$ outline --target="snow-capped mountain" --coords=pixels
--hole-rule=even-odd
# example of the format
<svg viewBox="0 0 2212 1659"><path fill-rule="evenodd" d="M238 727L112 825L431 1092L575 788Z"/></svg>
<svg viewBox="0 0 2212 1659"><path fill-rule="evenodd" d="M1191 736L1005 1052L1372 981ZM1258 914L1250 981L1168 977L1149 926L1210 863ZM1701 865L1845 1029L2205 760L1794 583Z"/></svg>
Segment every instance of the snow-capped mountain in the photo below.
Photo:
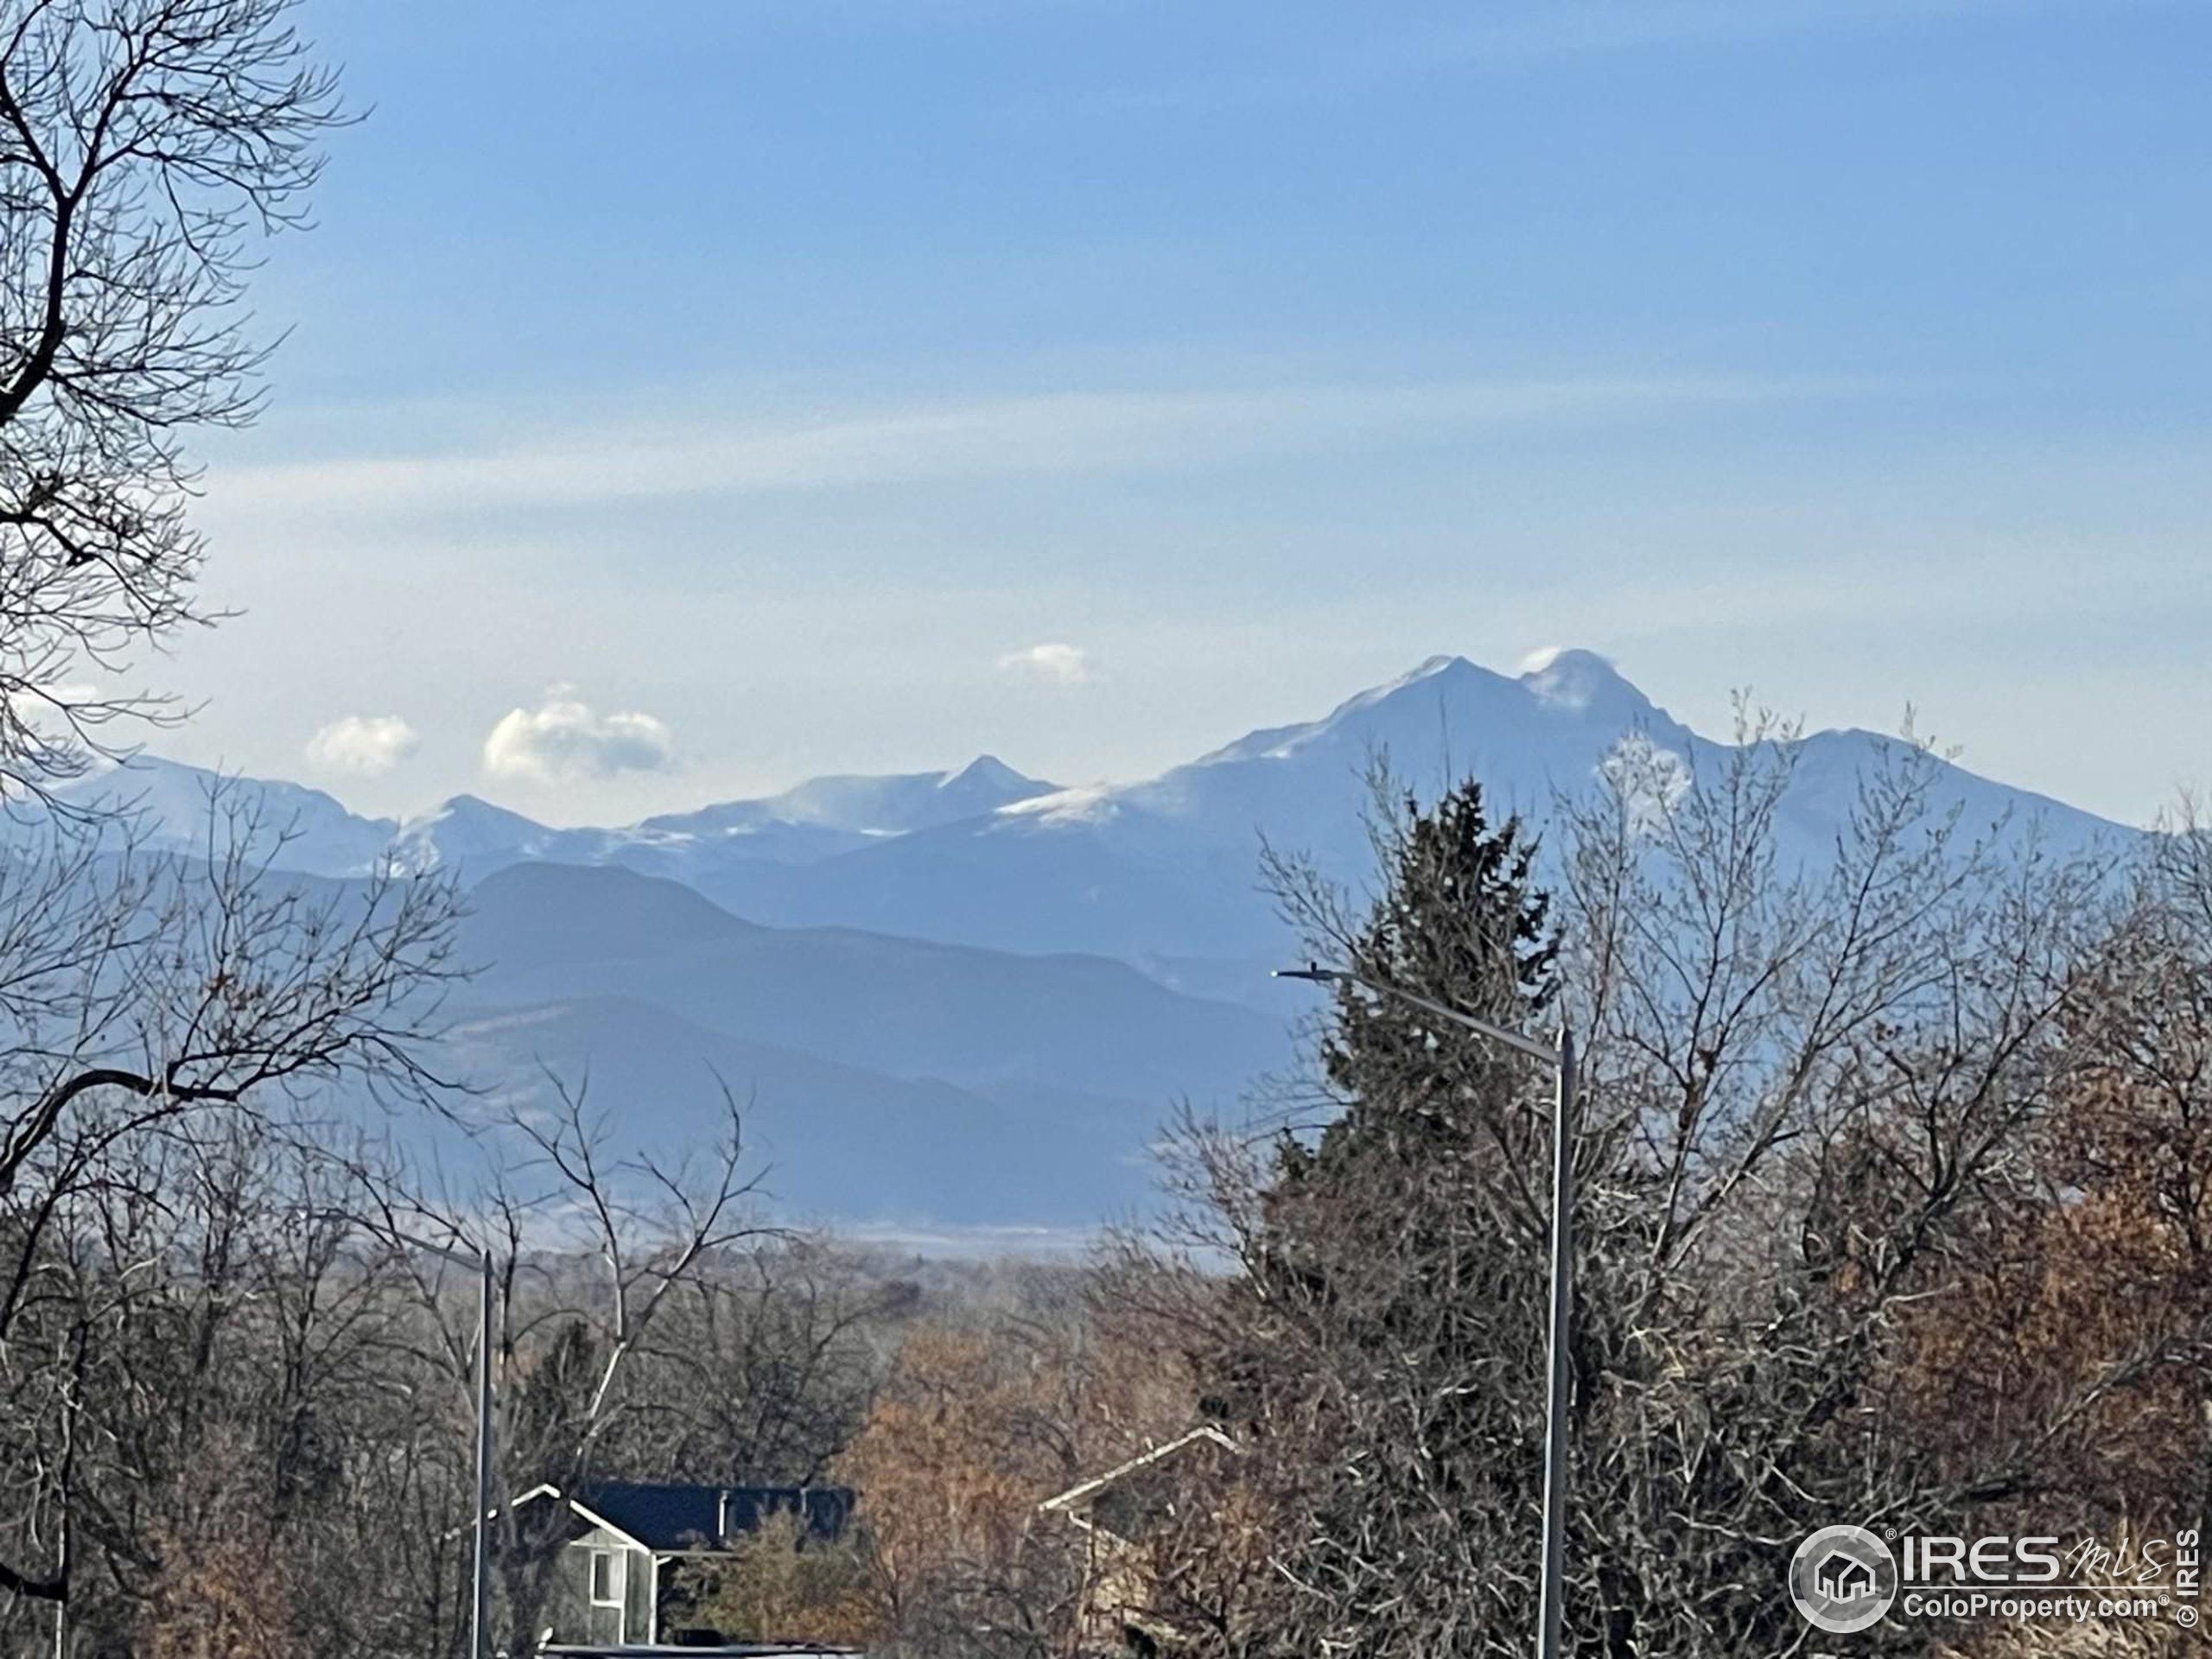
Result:
<svg viewBox="0 0 2212 1659"><path fill-rule="evenodd" d="M960 770L883 776L838 775L811 779L775 797L711 805L694 811L650 817L627 833L628 845L610 852L609 859L642 868L653 860L674 864L723 858L801 865L907 833L988 814L1004 806L1053 792L1058 786L1017 772L994 756L983 755Z"/></svg>
<svg viewBox="0 0 2212 1659"><path fill-rule="evenodd" d="M1012 804L991 814L875 843L798 869L702 868L689 880L738 912L785 924L836 924L1029 951L1084 950L1141 963L1172 982L1236 995L1214 975L1225 969L1250 979L1250 964L1281 950L1282 931L1255 877L1262 839L1310 855L1324 870L1350 881L1363 874L1369 855L1361 817L1371 765L1385 755L1395 776L1421 791L1469 772L1482 779L1494 804L1541 823L1560 793L1586 790L1624 735L1635 732L1680 758L1691 775L1718 770L1728 746L1693 734L1592 652L1569 650L1510 677L1455 657L1435 657L1400 679L1355 696L1318 721L1256 731L1150 780L1123 785L1066 789ZM1788 857L1827 858L1862 773L1898 740L1856 730L1803 738L1783 822ZM2037 823L2055 848L2126 832L2093 816L1943 765L1934 808L1957 807L1968 826Z"/></svg>
<svg viewBox="0 0 2212 1659"><path fill-rule="evenodd" d="M1311 853L1325 869L1355 878L1364 864L1363 777L1378 754L1417 790L1471 772L1498 805L1541 821L1560 791L1584 789L1624 734L1637 731L1696 771L1715 765L1726 746L1689 731L1593 652L1563 650L1510 677L1450 655L1432 658L1402 677L1356 695L1317 720L1255 731L1153 779L1126 784L1057 788L986 756L956 772L817 779L775 797L715 804L621 828L555 830L468 795L403 823L353 817L327 795L289 784L239 784L263 797L264 821L292 823L279 863L322 875L357 874L387 855L411 871L441 869L475 880L519 861L612 866L683 883L741 917L786 926L838 925L1020 952L1078 951L1136 962L1178 983L1211 963L1247 963L1277 948L1280 931L1255 880L1261 838ZM1846 730L1804 738L1785 822L1803 857L1825 855L1863 770L1895 739ZM2076 810L1945 766L1938 807L1957 806L1969 823L2035 820L2054 844L2072 845L2118 828ZM75 787L111 798L138 785L162 835L184 843L200 839L207 773L147 760Z"/></svg>
<svg viewBox="0 0 2212 1659"><path fill-rule="evenodd" d="M88 812L128 811L138 833L151 845L191 853L207 847L210 830L219 821L226 842L249 834L257 844L273 849L276 863L311 874L340 875L364 873L385 855L399 827L396 820L357 816L324 791L281 780L242 778L142 754L124 766L97 771L61 784L52 791L58 798ZM36 822L27 810L10 815L1 833L23 833Z"/></svg>
<svg viewBox="0 0 2212 1659"><path fill-rule="evenodd" d="M685 879L693 868L726 861L807 862L1054 791L1058 785L1024 776L988 754L959 770L885 776L831 776L809 780L779 796L721 803L620 828L556 829L474 795L463 794L404 820L357 816L322 791L283 781L236 777L144 754L123 766L68 782L54 791L63 800L90 809L128 808L151 843L187 851L205 842L212 801L226 815L245 813L264 830L277 867L328 877L364 874L385 860L410 873L441 871L475 880L523 861L616 865Z"/></svg>
<svg viewBox="0 0 2212 1659"><path fill-rule="evenodd" d="M470 794L453 797L431 811L404 820L372 857L388 857L401 868L417 874L437 870L463 870L483 874L523 860L556 855L563 834ZM313 855L302 848L302 858Z"/></svg>
<svg viewBox="0 0 2212 1659"><path fill-rule="evenodd" d="M1057 786L1019 773L995 757L984 754L957 772L934 772L887 776L837 775L812 779L771 798L715 804L688 813L660 816L644 820L639 828L645 831L685 836L746 836L775 825L837 830L864 837L893 835L988 813L1007 804L1052 792Z"/></svg>
<svg viewBox="0 0 2212 1659"><path fill-rule="evenodd" d="M1266 975L1290 945L1256 882L1262 836L1351 881L1364 874L1366 776L1379 754L1416 791L1471 772L1499 805L1541 822L1560 793L1583 790L1630 733L1678 757L1693 779L1726 762L1728 746L1690 731L1592 652L1561 652L1511 677L1441 656L1311 721L1255 731L1148 780L1062 788L985 757L957 771L819 779L772 798L724 803L617 829L555 829L468 795L404 822L355 816L327 794L289 783L232 779L151 758L67 788L80 804L137 801L147 836L190 851L205 846L210 790L257 822L276 864L320 877L354 877L389 859L408 871L452 873L473 889L461 955L486 969L453 999L456 1069L509 1096L548 1086L544 1065L580 1075L640 1138L681 1138L710 1126L716 1075L753 1097L753 1131L778 1166L769 1185L795 1214L1079 1226L1143 1193L1146 1144L1176 1096L1219 1103L1288 1057L1287 999ZM1894 739L1846 730L1802 739L1783 819L1789 857L1827 857L1861 776ZM1934 808L1956 808L1968 826L2032 823L2060 850L2129 831L2069 807L1943 766Z"/></svg>

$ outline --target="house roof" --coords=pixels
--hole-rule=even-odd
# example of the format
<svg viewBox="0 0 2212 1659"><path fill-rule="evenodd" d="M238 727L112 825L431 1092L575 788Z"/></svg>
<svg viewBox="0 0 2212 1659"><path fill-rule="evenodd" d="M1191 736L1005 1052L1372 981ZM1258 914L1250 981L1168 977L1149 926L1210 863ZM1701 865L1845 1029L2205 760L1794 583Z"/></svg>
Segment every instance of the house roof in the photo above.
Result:
<svg viewBox="0 0 2212 1659"><path fill-rule="evenodd" d="M803 1516L808 1532L818 1537L831 1537L843 1529L854 1502L849 1490L830 1487L729 1487L700 1484L601 1482L579 1486L568 1493L547 1484L516 1498L518 1505L542 1495L565 1498L586 1519L607 1525L644 1549L667 1553L723 1548L735 1536L755 1530L772 1513L791 1512Z"/></svg>
<svg viewBox="0 0 2212 1659"><path fill-rule="evenodd" d="M1208 1441L1235 1454L1242 1450L1221 1428L1205 1424L1040 1503L1039 1510L1071 1514L1106 1490L1198 1441Z"/></svg>

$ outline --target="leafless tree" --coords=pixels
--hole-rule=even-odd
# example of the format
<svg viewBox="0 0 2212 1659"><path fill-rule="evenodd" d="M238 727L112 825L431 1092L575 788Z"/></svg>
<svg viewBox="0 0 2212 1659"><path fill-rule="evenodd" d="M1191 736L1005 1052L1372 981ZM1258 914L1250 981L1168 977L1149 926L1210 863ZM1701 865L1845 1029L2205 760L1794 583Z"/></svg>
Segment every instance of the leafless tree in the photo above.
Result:
<svg viewBox="0 0 2212 1659"><path fill-rule="evenodd" d="M68 1651L289 1651L302 1640L330 1654L429 1650L423 1633L459 1630L458 1606L359 1593L366 1582L450 1586L451 1571L423 1572L450 1522L467 1446L415 1335L416 1306L387 1262L355 1250L333 1206L348 1189L321 1147L333 1126L289 1113L230 1109L117 1141L46 1230L0 1356L8 1386L0 1469L11 1498L4 1538L11 1558L33 1549L51 1575L0 1602L0 1643L8 1652L53 1649L48 1621L63 1627Z"/></svg>
<svg viewBox="0 0 2212 1659"><path fill-rule="evenodd" d="M1580 1489L1592 1497L1579 1542L1583 1627L1616 1650L1703 1652L1746 1640L1802 1644L1776 1588L1795 1541L1832 1518L1941 1530L2033 1480L2024 1443L1947 1466L1891 1401L1890 1376L1904 1317L1956 1283L1959 1252L2031 1185L2028 1147L2050 1109L2080 964L2109 930L2113 865L2101 855L2054 859L2031 825L1973 825L1931 804L1940 772L1928 750L1901 740L1857 780L1845 831L1827 849L1791 842L1789 817L1802 745L1754 718L1717 769L1700 775L1646 744L1624 748L1603 792L1569 817L1574 847L1567 884L1571 974L1592 1028L1592 1310L1582 1364ZM2056 1401L2040 1433L2076 1404Z"/></svg>
<svg viewBox="0 0 2212 1659"><path fill-rule="evenodd" d="M673 1354L652 1345L660 1321L709 1290L728 1265L783 1236L757 1215L738 1097L722 1088L723 1135L713 1147L667 1162L644 1149L617 1152L610 1115L593 1108L588 1080L574 1084L548 1072L550 1101L507 1099L484 1131L491 1160L482 1191L421 1192L405 1177L364 1179L356 1199L364 1233L388 1243L414 1290L435 1357L457 1398L466 1394L474 1364L477 1313L474 1294L461 1294L448 1262L410 1247L409 1238L424 1238L493 1262L495 1274L495 1438L499 1488L509 1496L549 1483L567 1491L607 1473L633 1478L663 1471L643 1465L633 1418L666 1408ZM517 1643L535 1640L565 1536L558 1506L518 1509L503 1504L497 1547L501 1612ZM721 1409L744 1412L753 1403L741 1398L721 1402Z"/></svg>
<svg viewBox="0 0 2212 1659"><path fill-rule="evenodd" d="M783 1235L729 1248L683 1283L639 1341L639 1362L622 1389L623 1412L601 1440L605 1460L639 1475L716 1484L805 1484L825 1481L831 1460L857 1431L884 1366L877 1334L894 1321L906 1300L900 1288L866 1272L860 1262L822 1241Z"/></svg>
<svg viewBox="0 0 2212 1659"><path fill-rule="evenodd" d="M426 1058L451 960L456 898L446 884L372 879L310 888L270 870L270 839L218 799L204 857L150 854L133 838L54 823L0 856L0 932L9 967L0 985L0 1365L22 1419L0 1451L0 1479L15 1489L16 1524L0 1524L0 1593L51 1603L76 1602L86 1571L120 1593L137 1593L157 1564L130 1507L161 1488L151 1477L196 1443L184 1426L146 1411L187 1412L196 1376L179 1356L213 1362L213 1319L229 1308L242 1249L269 1211L246 1192L263 1174L241 1147L262 1148L322 1090L346 1090L358 1105L425 1103L439 1087ZM143 1371L125 1336L162 1331ZM200 1332L178 1349L171 1319L200 1319ZM184 1301L163 1286L194 1286Z"/></svg>
<svg viewBox="0 0 2212 1659"><path fill-rule="evenodd" d="M80 769L117 715L160 713L161 701L87 683L128 671L130 650L200 618L194 589L203 547L186 513L195 476L186 447L194 432L250 421L264 348L248 332L242 284L265 234L302 222L321 162L318 140L340 118L334 83L289 25L294 0L7 0L0 8L0 777L33 791Z"/></svg>
<svg viewBox="0 0 2212 1659"><path fill-rule="evenodd" d="M2133 1351L2085 1369L2007 1433L1946 1456L1900 1395L1912 1313L1949 1293L1992 1219L2044 1197L2032 1151L2056 1103L2086 963L2112 931L2110 864L2046 856L2031 826L1968 825L1932 804L1940 772L1924 748L1900 741L1857 783L1846 831L1826 847L1796 835L1795 734L1752 720L1732 749L1681 757L1634 740L1554 818L1558 993L1589 1039L1580 1140L1569 1621L1580 1651L1643 1655L1796 1651L1809 1634L1782 1593L1789 1552L1815 1527L1845 1520L1945 1529L2046 1479L2051 1440L2145 1361ZM1287 1119L1331 1125L1281 1140L1198 1123L1185 1134L1180 1236L1123 1253L1115 1300L1214 1380L1198 1402L1250 1446L1234 1493L1216 1502L1217 1554L1158 1580L1192 1651L1239 1655L1523 1652L1535 1609L1544 1305L1541 1154L1545 1081L1397 1003L1346 993L1317 1033L1320 1067ZM1288 911L1323 952L1375 976L1508 1023L1537 1019L1553 975L1533 858L1452 795L1381 823L1383 880L1366 904L1336 895L1294 859L1273 864Z"/></svg>

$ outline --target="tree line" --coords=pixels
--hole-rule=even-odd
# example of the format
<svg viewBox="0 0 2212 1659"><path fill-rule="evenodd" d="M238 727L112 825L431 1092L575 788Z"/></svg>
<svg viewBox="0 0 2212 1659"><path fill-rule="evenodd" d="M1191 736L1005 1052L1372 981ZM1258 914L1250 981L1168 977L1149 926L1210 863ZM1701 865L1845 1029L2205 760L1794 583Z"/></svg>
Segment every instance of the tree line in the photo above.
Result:
<svg viewBox="0 0 2212 1659"><path fill-rule="evenodd" d="M1795 734L1755 718L1706 773L1638 740L1624 744L1593 790L1559 805L1546 858L1528 824L1492 817L1472 781L1421 802L1380 778L1371 889L1346 894L1294 855L1269 855L1270 881L1314 957L1532 1034L1571 1017L1587 1044L1579 1133L1566 1617L1571 1652L1623 1656L1807 1652L1825 1644L1786 1596L1790 1554L1815 1529L1847 1522L1902 1535L2050 1535L2119 1594L2202 1527L2212 1490L2212 836L2184 815L2139 849L2054 855L2029 824L1975 826L1938 807L1936 757L1903 741L1865 778L1828 855L1790 860ZM1341 984L1310 1030L1312 1065L1236 1122L1182 1119L1168 1161L1166 1216L1116 1236L1048 1339L1019 1322L966 1344L910 1344L861 1443L896 1466L932 1444L976 1495L974 1516L938 1532L878 1504L873 1524L925 1559L895 1575L904 1654L1472 1655L1529 1652L1535 1624L1544 1423L1550 1082L1539 1067L1402 1002ZM2171 1618L2023 1627L1891 1616L1853 1651L1983 1656L2180 1653L2196 1637ZM1202 1421L1237 1449L1163 1464L1120 1537L1037 1525L1036 1497ZM1023 1471L1013 1491L995 1506L990 1468Z"/></svg>

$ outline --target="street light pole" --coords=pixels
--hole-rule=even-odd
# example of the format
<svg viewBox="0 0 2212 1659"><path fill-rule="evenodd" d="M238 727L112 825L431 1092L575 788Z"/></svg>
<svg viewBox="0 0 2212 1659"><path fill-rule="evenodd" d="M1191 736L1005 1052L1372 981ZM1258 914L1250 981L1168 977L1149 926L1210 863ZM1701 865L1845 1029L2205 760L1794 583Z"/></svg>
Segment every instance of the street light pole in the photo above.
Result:
<svg viewBox="0 0 2212 1659"><path fill-rule="evenodd" d="M388 1224L378 1225L355 1213L333 1210L314 1210L300 1212L312 1218L334 1221L356 1227L391 1246L412 1248L476 1271L479 1280L479 1334L475 1373L476 1439L474 1452L475 1513L473 1524L474 1552L470 1659L493 1659L489 1624L490 1519L493 1508L492 1353L493 1339L494 1267L491 1252L439 1244Z"/></svg>
<svg viewBox="0 0 2212 1659"><path fill-rule="evenodd" d="M1556 1659L1562 1650L1564 1561L1569 1392L1568 1354L1573 1277L1573 1144L1576 1100L1576 1052L1571 1025L1562 1018L1555 1056L1548 1359L1542 1568L1540 1584L1539 1654L1541 1659Z"/></svg>
<svg viewBox="0 0 2212 1659"><path fill-rule="evenodd" d="M489 1613L490 1594L490 1525L493 1505L492 1355L493 1341L494 1268L491 1252L438 1244L395 1228L373 1226L353 1217L341 1217L389 1243L421 1250L475 1271L479 1281L479 1332L475 1373L476 1435L474 1452L475 1511L473 1521L474 1549L470 1659L492 1659Z"/></svg>
<svg viewBox="0 0 2212 1659"><path fill-rule="evenodd" d="M448 1261L475 1269L479 1281L479 1325L475 1384L477 1420L474 1454L475 1499L473 1523L474 1549L470 1654L473 1659L492 1659L490 1625L490 1528L493 1508L492 1352L493 1341L494 1274L491 1253L443 1246L388 1228L385 1233L391 1241L430 1253Z"/></svg>
<svg viewBox="0 0 2212 1659"><path fill-rule="evenodd" d="M480 1323L477 1364L477 1436L475 1450L475 1503L471 1652L474 1659L491 1659L489 1622L489 1536L493 1474L492 1410L492 1352L493 1332L493 1271L488 1251L475 1256L480 1282Z"/></svg>
<svg viewBox="0 0 2212 1659"><path fill-rule="evenodd" d="M1344 970L1309 964L1306 969L1276 970L1274 977L1356 985L1376 995L1394 999L1549 1065L1554 1075L1548 1384L1538 1645L1538 1659L1557 1659L1562 1651L1564 1543L1568 1441L1569 1344L1573 1291L1573 1149L1578 1084L1576 1048L1571 1027L1563 1019L1556 1045L1544 1043L1409 990Z"/></svg>

